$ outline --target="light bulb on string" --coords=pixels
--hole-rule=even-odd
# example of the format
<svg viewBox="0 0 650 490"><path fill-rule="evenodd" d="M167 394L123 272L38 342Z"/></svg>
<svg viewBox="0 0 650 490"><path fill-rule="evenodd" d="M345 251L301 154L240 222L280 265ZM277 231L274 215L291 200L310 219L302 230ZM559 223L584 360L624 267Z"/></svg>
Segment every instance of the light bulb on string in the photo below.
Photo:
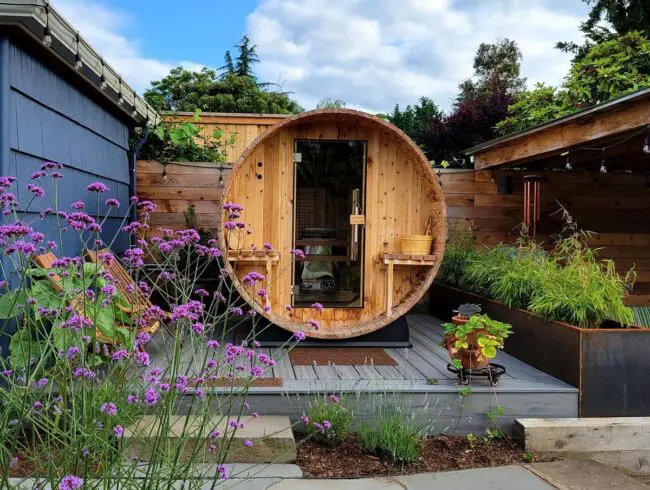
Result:
<svg viewBox="0 0 650 490"><path fill-rule="evenodd" d="M607 173L607 170L605 157L603 157L601 161L600 172L600 173L605 174Z"/></svg>
<svg viewBox="0 0 650 490"><path fill-rule="evenodd" d="M103 59L101 61L101 68L100 85L100 89L102 90L106 90L108 86L104 75L105 67Z"/></svg>
<svg viewBox="0 0 650 490"><path fill-rule="evenodd" d="M220 166L219 169L219 174L218 181L219 185L223 185L224 183L223 174L223 166Z"/></svg>
<svg viewBox="0 0 650 490"><path fill-rule="evenodd" d="M566 158L565 169L568 171L572 170L572 165L570 157L570 151L568 151L564 153L561 155L566 155Z"/></svg>
<svg viewBox="0 0 650 490"><path fill-rule="evenodd" d="M125 100L123 96L122 89L122 81L120 77L119 82L119 88L118 97L117 101L120 106L124 104Z"/></svg>
<svg viewBox="0 0 650 490"><path fill-rule="evenodd" d="M52 43L52 38L51 31L49 25L49 14L50 14L48 5L45 7L46 21L42 42L45 47L51 47Z"/></svg>
<svg viewBox="0 0 650 490"><path fill-rule="evenodd" d="M74 66L76 70L80 71L83 67L83 63L81 59L80 54L79 47L80 49L80 42L79 35L77 32L76 37L76 47L75 62Z"/></svg>
<svg viewBox="0 0 650 490"><path fill-rule="evenodd" d="M648 127L644 141L644 144L642 149L643 153L647 155L650 154L650 127Z"/></svg>
<svg viewBox="0 0 650 490"><path fill-rule="evenodd" d="M166 164L163 165L163 170L162 179L163 181L167 181L168 179L168 175L166 169Z"/></svg>

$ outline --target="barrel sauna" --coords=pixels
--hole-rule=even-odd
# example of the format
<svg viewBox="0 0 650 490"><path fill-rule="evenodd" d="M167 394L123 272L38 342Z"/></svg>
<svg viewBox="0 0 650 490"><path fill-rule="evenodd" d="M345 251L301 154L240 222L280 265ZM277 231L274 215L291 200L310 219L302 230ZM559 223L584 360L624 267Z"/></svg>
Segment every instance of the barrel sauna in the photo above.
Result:
<svg viewBox="0 0 650 490"><path fill-rule="evenodd" d="M441 186L425 155L407 135L383 119L358 111L346 109L325 109L301 113L270 127L247 147L235 165L224 193L224 202L241 205L244 211L225 209L222 222L221 245L228 253L226 268L241 296L259 313L275 324L292 332L301 331L313 338L330 339L353 338L382 328L406 313L420 300L430 286L439 267L445 247L446 211ZM401 237L424 234L433 236L432 245L416 255L400 252Z"/></svg>

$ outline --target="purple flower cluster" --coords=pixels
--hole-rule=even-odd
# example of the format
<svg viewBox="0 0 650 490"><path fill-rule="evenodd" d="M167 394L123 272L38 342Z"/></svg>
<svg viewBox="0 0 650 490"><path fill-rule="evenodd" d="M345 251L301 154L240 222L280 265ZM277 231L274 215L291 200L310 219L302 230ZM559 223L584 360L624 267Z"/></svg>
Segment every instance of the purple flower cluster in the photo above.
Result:
<svg viewBox="0 0 650 490"><path fill-rule="evenodd" d="M110 190L108 186L101 182L96 182L92 183L87 186L87 190L93 192L102 193L106 192Z"/></svg>
<svg viewBox="0 0 650 490"><path fill-rule="evenodd" d="M137 247L126 250L124 254L124 262L132 268L135 269L140 268L144 266L144 258L145 252L140 248Z"/></svg>
<svg viewBox="0 0 650 490"><path fill-rule="evenodd" d="M80 488L83 486L84 480L78 476L72 475L68 475L63 477L59 485L59 490L75 490Z"/></svg>
<svg viewBox="0 0 650 490"><path fill-rule="evenodd" d="M248 286L255 286L256 282L261 281L265 279L265 276L257 272L253 271L248 273L242 278L242 282Z"/></svg>
<svg viewBox="0 0 650 490"><path fill-rule="evenodd" d="M198 321L203 313L204 305L201 301L191 300L186 304L178 305L173 308L170 318L173 321L177 321L181 319L188 319L194 321Z"/></svg>

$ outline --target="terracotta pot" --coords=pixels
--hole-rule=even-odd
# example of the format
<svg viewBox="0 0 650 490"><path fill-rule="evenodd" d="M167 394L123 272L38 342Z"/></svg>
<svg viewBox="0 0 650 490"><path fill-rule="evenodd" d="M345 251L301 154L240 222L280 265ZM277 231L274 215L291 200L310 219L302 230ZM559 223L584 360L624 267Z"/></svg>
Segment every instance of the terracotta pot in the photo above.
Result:
<svg viewBox="0 0 650 490"><path fill-rule="evenodd" d="M486 332L483 330L477 330L467 335L468 348L462 348L458 349L454 347L457 338L452 335L446 336L446 346L452 360L460 360L463 368L468 369L481 369L485 367L489 364L490 359L483 355L478 344L478 335ZM459 321L465 320L463 323L456 323L460 325L467 322L467 318L461 317L455 317L451 320L458 318Z"/></svg>
<svg viewBox="0 0 650 490"><path fill-rule="evenodd" d="M456 324L457 325L462 325L466 324L469 320L469 317L468 317L461 315L456 315L452 317L452 323Z"/></svg>

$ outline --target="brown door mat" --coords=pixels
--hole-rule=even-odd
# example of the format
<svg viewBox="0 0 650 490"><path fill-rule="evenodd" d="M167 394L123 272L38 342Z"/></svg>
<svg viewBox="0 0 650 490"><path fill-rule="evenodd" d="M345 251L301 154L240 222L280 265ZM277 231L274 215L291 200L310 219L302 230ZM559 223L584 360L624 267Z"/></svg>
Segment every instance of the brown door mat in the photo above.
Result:
<svg viewBox="0 0 650 490"><path fill-rule="evenodd" d="M207 387L229 387L233 386L238 387L244 386L246 380L242 378L218 378L214 380L206 380L200 385ZM255 378L250 382L249 387L283 387L283 378ZM188 385L191 386L197 386L195 380L189 380ZM169 382L169 379L164 381Z"/></svg>
<svg viewBox="0 0 650 490"><path fill-rule="evenodd" d="M399 364L381 348L361 348L305 347L299 347L289 351L290 360L293 365L300 366L306 366L315 364L319 366L326 366L330 364L340 366L362 365L391 366Z"/></svg>

